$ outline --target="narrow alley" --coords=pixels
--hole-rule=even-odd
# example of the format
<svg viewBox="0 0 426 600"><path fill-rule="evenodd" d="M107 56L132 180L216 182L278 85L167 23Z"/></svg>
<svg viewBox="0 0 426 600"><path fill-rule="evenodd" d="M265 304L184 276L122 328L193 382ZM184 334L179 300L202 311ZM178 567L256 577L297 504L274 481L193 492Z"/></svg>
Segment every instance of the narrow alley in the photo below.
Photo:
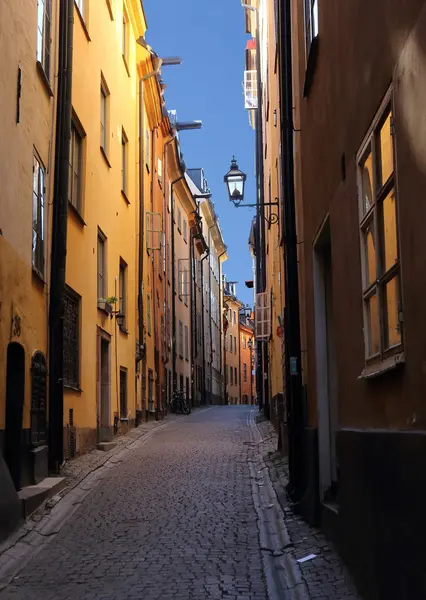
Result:
<svg viewBox="0 0 426 600"><path fill-rule="evenodd" d="M0 556L0 600L122 600L187 599L274 600L278 598L325 598L316 582L317 593L307 594L303 584L297 594L298 582L289 580L295 575L287 567L282 571L271 567L284 553L265 547L285 536L273 514L279 503L268 504L252 489L267 487L267 469L255 470L261 464L255 458L263 441L268 444L268 435L255 424L256 409L241 406L204 409L183 418L175 418L153 430L153 434L132 445L114 458L110 469L97 468L59 502L54 511L23 538L28 548L27 556L19 556L18 545L13 546L6 554L14 558L14 570L5 577L5 556ZM266 516L259 519L259 510Z"/></svg>

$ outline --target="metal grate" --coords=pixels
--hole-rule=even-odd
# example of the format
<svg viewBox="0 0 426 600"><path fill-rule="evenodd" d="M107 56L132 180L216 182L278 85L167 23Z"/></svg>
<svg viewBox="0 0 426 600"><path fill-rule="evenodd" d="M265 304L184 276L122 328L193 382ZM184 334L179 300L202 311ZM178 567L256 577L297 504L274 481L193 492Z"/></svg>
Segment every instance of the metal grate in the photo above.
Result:
<svg viewBox="0 0 426 600"><path fill-rule="evenodd" d="M74 294L66 289L64 299L64 344L63 342L64 356L63 358L64 362L63 368L64 378L64 384L74 387L79 387L79 309L80 299Z"/></svg>
<svg viewBox="0 0 426 600"><path fill-rule="evenodd" d="M40 352L36 352L32 359L31 368L31 444L38 445L46 443L47 439L46 422L47 424L46 413L47 376L46 361L44 355Z"/></svg>
<svg viewBox="0 0 426 600"><path fill-rule="evenodd" d="M69 409L69 454L72 459L75 456L76 452L76 431L74 426L73 409L71 409L73 408Z"/></svg>

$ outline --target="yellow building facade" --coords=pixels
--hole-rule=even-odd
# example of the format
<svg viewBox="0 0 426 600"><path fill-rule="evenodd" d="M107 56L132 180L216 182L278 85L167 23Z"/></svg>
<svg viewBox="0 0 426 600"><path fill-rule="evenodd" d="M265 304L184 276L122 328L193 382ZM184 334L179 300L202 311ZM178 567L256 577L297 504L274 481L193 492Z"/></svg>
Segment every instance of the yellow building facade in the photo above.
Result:
<svg viewBox="0 0 426 600"><path fill-rule="evenodd" d="M2 503L10 491L36 483L47 475L48 448L47 411L48 326L51 226L54 176L58 21L57 3L47 7L39 6L35 2L0 3L0 129L2 141L0 145L0 178L2 185L0 204L0 490L0 538L4 524L7 528L13 520ZM25 36L15 33L25 31Z"/></svg>
<svg viewBox="0 0 426 600"><path fill-rule="evenodd" d="M138 216L139 193L138 178L138 94L139 84L137 39L145 33L146 25L140 2L128 0L124 2L81 3L81 10L75 5L73 88L72 97L73 110L70 197L68 220L68 248L67 252L64 351L64 402L65 454L69 456L84 451L98 443L110 442L114 433L126 431L134 423L136 411L135 387L137 315L136 303Z"/></svg>

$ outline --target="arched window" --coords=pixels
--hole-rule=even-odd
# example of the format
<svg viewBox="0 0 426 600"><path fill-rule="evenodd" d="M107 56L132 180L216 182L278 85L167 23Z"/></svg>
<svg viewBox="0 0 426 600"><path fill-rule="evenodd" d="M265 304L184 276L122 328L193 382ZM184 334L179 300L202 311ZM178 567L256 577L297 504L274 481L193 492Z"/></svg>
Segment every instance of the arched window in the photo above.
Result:
<svg viewBox="0 0 426 600"><path fill-rule="evenodd" d="M32 358L31 369L31 444L38 446L47 443L47 435L46 426L47 422L46 413L47 389L47 374L46 361L44 356L41 352L37 351Z"/></svg>

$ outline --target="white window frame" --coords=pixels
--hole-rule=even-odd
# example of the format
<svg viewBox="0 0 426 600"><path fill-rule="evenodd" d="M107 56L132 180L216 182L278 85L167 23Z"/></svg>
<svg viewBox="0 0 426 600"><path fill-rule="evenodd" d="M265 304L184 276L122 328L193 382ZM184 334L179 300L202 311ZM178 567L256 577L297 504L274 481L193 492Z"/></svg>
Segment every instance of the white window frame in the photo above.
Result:
<svg viewBox="0 0 426 600"><path fill-rule="evenodd" d="M162 232L161 213L146 212L146 247L147 251L161 250L163 231Z"/></svg>
<svg viewBox="0 0 426 600"><path fill-rule="evenodd" d="M259 341L269 341L271 334L271 307L270 292L262 292L256 294L255 313L255 339Z"/></svg>
<svg viewBox="0 0 426 600"><path fill-rule="evenodd" d="M109 146L109 99L110 93L107 85L103 76L101 76L100 95L100 146L106 157L108 156Z"/></svg>
<svg viewBox="0 0 426 600"><path fill-rule="evenodd" d="M401 287L401 272L399 250L398 196L396 176L396 157L395 138L393 126L393 115L392 88L390 88L383 101L357 154L358 186L358 198L363 305L365 358L367 368L378 363L388 363L395 364L404 360L403 353L403 321ZM383 256L385 244L381 222L383 202L392 192L395 199L395 211L396 245L397 255L394 263L386 270ZM398 324L400 336L400 342L392 345L387 342L387 320L386 295L385 290L387 284L396 279L398 298ZM387 181L381 181L380 166L380 148L378 135L389 114L391 118L391 136L393 143L393 171ZM371 339L369 323L369 302L373 296L377 296L378 318L378 335L379 347L377 352L371 352ZM363 187L363 166L371 151L372 159L372 202L369 209L365 210ZM374 236L375 261L374 265L376 276L375 280L370 283L365 244L365 231L370 226Z"/></svg>
<svg viewBox="0 0 426 600"><path fill-rule="evenodd" d="M68 201L79 214L82 214L83 167L83 142L85 135L78 121L73 116L71 127L70 151L69 158L69 165L70 175Z"/></svg>
<svg viewBox="0 0 426 600"><path fill-rule="evenodd" d="M33 160L33 174L32 193L33 197L32 230L32 265L34 270L44 279L45 257L45 217L46 171L44 166L38 155L34 151Z"/></svg>
<svg viewBox="0 0 426 600"><path fill-rule="evenodd" d="M248 110L257 109L258 107L258 95L257 74L257 70L244 70L244 80L243 84L244 96L244 108Z"/></svg>
<svg viewBox="0 0 426 600"><path fill-rule="evenodd" d="M318 5L320 0L304 0L304 19L305 35L306 57L308 58L310 53L311 47L314 40L318 37L319 31L319 24Z"/></svg>
<svg viewBox="0 0 426 600"><path fill-rule="evenodd" d="M52 17L52 0L38 0L37 11L37 40L36 57L44 72L48 80L50 81L51 54L51 39Z"/></svg>

